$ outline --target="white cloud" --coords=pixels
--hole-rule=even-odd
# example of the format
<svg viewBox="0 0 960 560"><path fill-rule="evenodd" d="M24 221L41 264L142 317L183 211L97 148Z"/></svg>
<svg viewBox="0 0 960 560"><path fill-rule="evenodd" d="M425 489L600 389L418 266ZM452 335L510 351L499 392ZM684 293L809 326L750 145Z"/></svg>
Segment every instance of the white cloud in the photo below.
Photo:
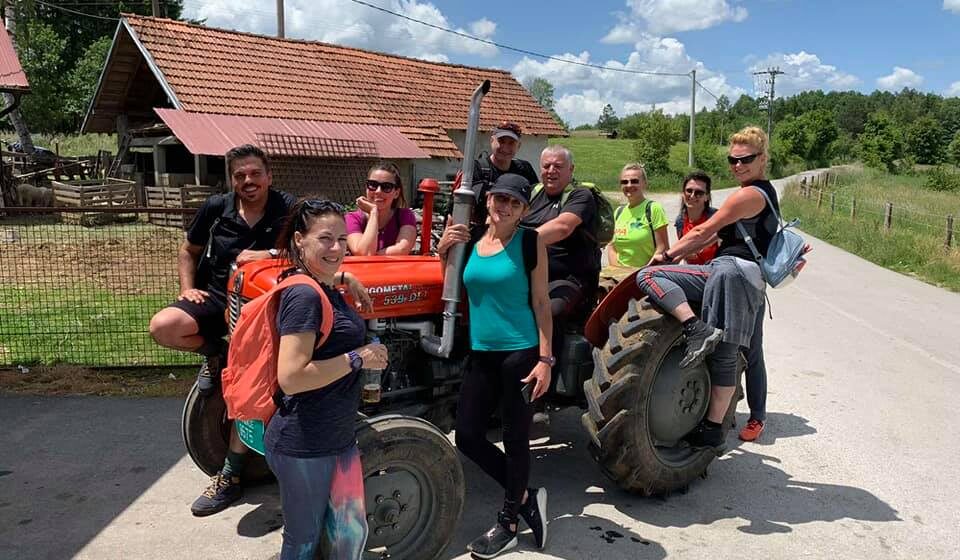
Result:
<svg viewBox="0 0 960 560"><path fill-rule="evenodd" d="M729 0L627 0L629 13L618 14L620 22L610 30L602 41L609 43L631 43L641 38L644 32L661 35L674 32L706 29L720 24L726 21L741 22L749 16L747 10L740 6L733 6Z"/></svg>
<svg viewBox="0 0 960 560"><path fill-rule="evenodd" d="M943 5L943 9L956 13L960 14L960 0L944 0Z"/></svg>
<svg viewBox="0 0 960 560"><path fill-rule="evenodd" d="M892 74L878 78L876 83L880 89L891 91L898 91L905 87L916 88L923 82L923 77L906 68L895 66Z"/></svg>
<svg viewBox="0 0 960 560"><path fill-rule="evenodd" d="M512 68L513 75L522 82L530 78L541 77L551 82L556 88L555 108L560 116L574 125L596 122L604 105L609 103L619 115L651 110L654 106L669 113L689 112L691 83L688 76L665 76L636 74L570 64L555 60L540 61L525 57ZM716 95L726 95L734 100L745 91L727 83L724 76L708 69L687 54L683 43L675 39L659 37L642 33L626 60L594 61L587 50L578 54L568 53L553 55L558 58L584 63L596 64L614 69L642 70L676 74L686 74L696 67L698 81ZM714 99L700 89L698 93L697 108L714 106Z"/></svg>
<svg viewBox="0 0 960 560"><path fill-rule="evenodd" d="M960 97L960 81L955 81L949 86L945 92L945 97Z"/></svg>
<svg viewBox="0 0 960 560"><path fill-rule="evenodd" d="M803 51L797 53L774 53L761 60L754 60L747 70L751 73L766 70L770 68L778 68L785 73L776 77L775 88L777 97L789 96L807 90L846 90L854 87L861 82L856 76L840 71L835 66L823 63L817 55ZM766 86L758 84L762 90L766 91Z"/></svg>
<svg viewBox="0 0 960 560"><path fill-rule="evenodd" d="M360 5L338 0L285 0L285 33L287 37L328 42L435 61L447 61L450 54L468 54L492 57L499 53L496 47L454 35ZM184 4L184 17L205 20L208 26L271 35L276 33L276 13L267 7L271 3L258 7L239 0L187 0ZM486 18L467 23L467 29L455 27L437 7L430 3L417 0L391 0L381 3L387 9L436 25L487 39L493 38L497 24Z"/></svg>

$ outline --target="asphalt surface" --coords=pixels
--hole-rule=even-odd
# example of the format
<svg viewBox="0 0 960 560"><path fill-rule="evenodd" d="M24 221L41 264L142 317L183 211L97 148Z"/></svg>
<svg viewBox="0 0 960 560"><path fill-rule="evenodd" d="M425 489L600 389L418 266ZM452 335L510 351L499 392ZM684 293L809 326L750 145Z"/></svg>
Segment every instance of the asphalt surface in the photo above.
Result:
<svg viewBox="0 0 960 560"><path fill-rule="evenodd" d="M520 547L502 558L603 559L717 558L960 558L960 484L956 476L960 450L955 410L960 386L960 296L881 268L813 238L809 266L791 287L770 292L773 320L767 319L765 347L770 380L768 426L758 442L745 444L730 436L730 452L710 466L708 478L694 482L687 493L647 500L621 492L605 480L588 456L576 409L553 413L549 440L537 440L531 481L549 488L549 542L545 551L534 551L529 533L522 535ZM0 397L0 559L127 558L268 559L279 550L281 517L274 487L250 488L241 504L211 518L193 519L188 506L208 481L184 454L179 432L180 401L166 399ZM463 547L493 523L501 492L472 465L466 464L468 487L465 513L444 559L467 558ZM738 423L746 422L746 402L742 402Z"/></svg>

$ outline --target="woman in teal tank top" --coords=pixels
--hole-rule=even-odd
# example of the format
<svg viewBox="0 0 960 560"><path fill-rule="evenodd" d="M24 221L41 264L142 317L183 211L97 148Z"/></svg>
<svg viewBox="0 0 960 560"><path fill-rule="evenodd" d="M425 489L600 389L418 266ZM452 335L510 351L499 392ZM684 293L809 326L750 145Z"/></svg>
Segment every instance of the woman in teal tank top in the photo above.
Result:
<svg viewBox="0 0 960 560"><path fill-rule="evenodd" d="M471 238L466 225L449 225L437 246L442 258L454 243L470 242L463 278L470 317L471 366L462 383L457 413L456 444L461 451L504 488L505 500L495 525L467 546L469 551L482 558L491 558L517 545L518 520L521 516L531 529L537 546L543 548L546 538L546 488L528 488L530 465L529 433L534 410L532 402L549 390L553 360L551 347L552 319L547 288L548 261L545 247L535 230L519 229L520 220L528 210L531 187L527 180L517 174L504 174L499 177L486 196L487 226ZM490 418L498 406L501 412L504 452L485 437ZM525 399L524 385L532 388Z"/></svg>

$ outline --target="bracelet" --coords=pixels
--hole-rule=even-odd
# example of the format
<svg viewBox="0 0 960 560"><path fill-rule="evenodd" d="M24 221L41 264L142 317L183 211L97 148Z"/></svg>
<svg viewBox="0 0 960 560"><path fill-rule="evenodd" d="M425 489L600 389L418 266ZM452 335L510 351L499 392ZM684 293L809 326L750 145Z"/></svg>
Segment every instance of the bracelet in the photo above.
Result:
<svg viewBox="0 0 960 560"><path fill-rule="evenodd" d="M669 256L668 251L669 250L666 250L661 253L665 260L665 261L672 262L673 260L673 258Z"/></svg>

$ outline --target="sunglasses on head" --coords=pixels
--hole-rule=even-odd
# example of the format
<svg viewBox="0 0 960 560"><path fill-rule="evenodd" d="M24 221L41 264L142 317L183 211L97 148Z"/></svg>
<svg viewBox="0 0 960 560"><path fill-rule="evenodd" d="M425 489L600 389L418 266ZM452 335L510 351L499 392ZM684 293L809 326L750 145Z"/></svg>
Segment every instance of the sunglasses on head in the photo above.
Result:
<svg viewBox="0 0 960 560"><path fill-rule="evenodd" d="M760 154L752 154L744 156L736 157L728 154L727 159L728 163L732 166L738 163L745 165L752 163Z"/></svg>
<svg viewBox="0 0 960 560"><path fill-rule="evenodd" d="M697 189L686 188L684 191L688 196L698 197L706 195L706 191Z"/></svg>
<svg viewBox="0 0 960 560"><path fill-rule="evenodd" d="M630 178L628 179L622 179L620 180L620 184L621 186L632 185L640 185L643 181L639 178Z"/></svg>
<svg viewBox="0 0 960 560"><path fill-rule="evenodd" d="M395 183L387 182L380 182L369 178L366 182L366 186L367 190L371 191L375 191L379 188L381 192L385 193L389 193L398 187Z"/></svg>

